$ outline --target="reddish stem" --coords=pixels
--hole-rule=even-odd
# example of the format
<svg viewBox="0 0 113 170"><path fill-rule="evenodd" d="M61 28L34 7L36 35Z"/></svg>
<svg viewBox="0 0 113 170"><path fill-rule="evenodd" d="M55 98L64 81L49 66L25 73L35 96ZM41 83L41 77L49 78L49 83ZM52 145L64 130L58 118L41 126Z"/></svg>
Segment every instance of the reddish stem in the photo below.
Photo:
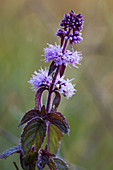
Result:
<svg viewBox="0 0 113 170"><path fill-rule="evenodd" d="M47 114L50 110L51 100L52 96L52 92L56 79L58 74L60 70L60 66L59 64L56 70L55 74L52 81L49 92L47 102L47 109L46 107Z"/></svg>
<svg viewBox="0 0 113 170"><path fill-rule="evenodd" d="M57 77L61 67L59 64L56 70L55 74L52 81L48 95L47 102L47 106L46 108L47 114L50 110L50 108L52 96L52 91ZM65 51L67 46L68 40L69 39L65 40L64 46L62 50L63 55ZM69 35L70 31L70 29L68 33Z"/></svg>
<svg viewBox="0 0 113 170"><path fill-rule="evenodd" d="M60 72L61 67L62 66L58 65L55 73L51 84L50 87L47 100L47 105L46 109L47 113L50 112L51 101L52 99L52 94L55 83L57 77L59 72ZM64 55L67 46L68 40L69 39L65 40L63 50L62 48L62 52ZM49 133L50 124L48 121L48 134L47 141L47 145L49 145L49 136L50 138ZM70 31L71 30L69 30L68 35Z"/></svg>

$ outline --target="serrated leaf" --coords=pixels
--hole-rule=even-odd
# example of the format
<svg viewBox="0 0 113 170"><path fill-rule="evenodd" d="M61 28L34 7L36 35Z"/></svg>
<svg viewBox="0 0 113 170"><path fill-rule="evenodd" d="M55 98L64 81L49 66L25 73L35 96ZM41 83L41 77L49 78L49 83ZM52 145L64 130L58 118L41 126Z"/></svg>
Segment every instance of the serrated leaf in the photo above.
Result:
<svg viewBox="0 0 113 170"><path fill-rule="evenodd" d="M43 146L47 145L45 144L48 143L48 148L49 152L54 153L52 154L56 154L57 153L61 142L60 142L63 135L60 129L54 125L50 123L49 128L48 126L48 131L45 139L43 145Z"/></svg>
<svg viewBox="0 0 113 170"><path fill-rule="evenodd" d="M1 154L0 155L0 159L6 158L5 159L11 155L15 153L20 153L21 151L21 145L20 144L18 145L13 147L7 150Z"/></svg>
<svg viewBox="0 0 113 170"><path fill-rule="evenodd" d="M47 114L47 118L50 122L56 126L64 133L69 133L69 129L70 131L69 126L64 116L59 112L54 112L56 113L49 113Z"/></svg>
<svg viewBox="0 0 113 170"><path fill-rule="evenodd" d="M53 72L56 68L57 67L54 61L52 61L52 63L50 65L49 69L48 76L53 73Z"/></svg>
<svg viewBox="0 0 113 170"><path fill-rule="evenodd" d="M41 88L37 90L35 97L35 102L36 108L37 110L41 110L42 104L42 95L45 90L47 90L47 88L45 87L41 87Z"/></svg>
<svg viewBox="0 0 113 170"><path fill-rule="evenodd" d="M62 77L64 73L66 67L63 63L60 70L60 77Z"/></svg>
<svg viewBox="0 0 113 170"><path fill-rule="evenodd" d="M48 165L49 169L52 170L58 170L55 162L53 159L50 159L47 165Z"/></svg>
<svg viewBox="0 0 113 170"><path fill-rule="evenodd" d="M33 152L35 153L30 153L24 156L21 152L20 158L20 162L23 169L28 170L35 170L36 162L38 154L37 152Z"/></svg>
<svg viewBox="0 0 113 170"><path fill-rule="evenodd" d="M39 110L33 109L25 113L18 127L19 127L33 118L38 116L41 117L41 114Z"/></svg>
<svg viewBox="0 0 113 170"><path fill-rule="evenodd" d="M24 170L35 170L36 162L36 158L38 157L33 158L34 154L33 156L33 153L28 154L24 157L22 153L20 155L20 162L21 166L23 169Z"/></svg>
<svg viewBox="0 0 113 170"><path fill-rule="evenodd" d="M56 109L57 109L59 105L61 100L61 96L59 92L55 91L55 97L52 104L52 111L56 111Z"/></svg>
<svg viewBox="0 0 113 170"><path fill-rule="evenodd" d="M58 170L69 170L69 168L67 164L63 159L55 157L56 158L52 158L54 161L56 165Z"/></svg>
<svg viewBox="0 0 113 170"><path fill-rule="evenodd" d="M36 151L32 153L30 153L24 156L24 160L25 164L29 164L27 163L32 164L35 160L36 162L37 156L38 158L38 153Z"/></svg>
<svg viewBox="0 0 113 170"><path fill-rule="evenodd" d="M46 133L46 123L41 119L37 117L38 118L33 118L32 120L28 122L23 131L21 137L21 141L22 147L24 154L26 154L30 152L32 148L33 145L35 145L35 151L36 149L37 153L40 148L44 140Z"/></svg>

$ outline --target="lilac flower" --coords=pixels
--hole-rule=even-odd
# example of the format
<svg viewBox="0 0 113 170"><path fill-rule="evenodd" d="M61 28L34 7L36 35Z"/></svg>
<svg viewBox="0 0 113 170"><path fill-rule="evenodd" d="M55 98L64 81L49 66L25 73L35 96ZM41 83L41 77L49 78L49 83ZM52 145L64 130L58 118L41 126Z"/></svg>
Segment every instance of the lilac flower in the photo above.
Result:
<svg viewBox="0 0 113 170"><path fill-rule="evenodd" d="M49 62L50 60L54 60L57 66L58 65L60 64L61 66L62 62L62 59L63 55L62 51L62 47L59 46L61 45L56 45L55 43L55 46L51 44L48 44L49 47L45 48L44 47L45 58L46 62Z"/></svg>
<svg viewBox="0 0 113 170"><path fill-rule="evenodd" d="M36 91L37 91L39 87L43 85L47 86L51 86L50 85L52 82L52 77L50 76L48 76L48 70L46 67L45 70L41 68L40 70L39 68L39 73L36 72L36 70L29 81L28 81L31 85L33 90ZM58 76L55 83L55 87L58 89L59 93L60 93L67 97L67 99L71 97L72 97L72 96L76 90L74 88L75 85L72 85L71 81L74 79L68 80L69 79L65 80L63 75L62 77Z"/></svg>
<svg viewBox="0 0 113 170"><path fill-rule="evenodd" d="M56 82L56 86L59 90L59 93L63 94L68 100L71 96L72 98L72 94L73 96L77 90L73 88L76 86L74 85L70 82L74 79L68 80L70 79L64 80L64 76L60 78L59 75Z"/></svg>
<svg viewBox="0 0 113 170"><path fill-rule="evenodd" d="M39 72L38 74L35 70L34 75L32 75L32 76L28 82L29 83L31 84L33 90L36 91L37 91L40 86L43 85L50 86L50 84L52 81L52 77L50 76L48 76L48 71L45 67L45 70L41 68L40 70L39 68Z"/></svg>
<svg viewBox="0 0 113 170"><path fill-rule="evenodd" d="M66 66L70 64L71 64L75 67L78 68L77 64L78 65L80 65L80 62L82 58L81 55L81 53L76 51L74 52L69 51L71 50L66 50L64 54L62 52L62 47L58 46L60 45L55 45L55 46L51 44L47 44L50 46L44 49L45 57L46 62L50 62L48 61L53 60L55 62L56 66L64 64Z"/></svg>

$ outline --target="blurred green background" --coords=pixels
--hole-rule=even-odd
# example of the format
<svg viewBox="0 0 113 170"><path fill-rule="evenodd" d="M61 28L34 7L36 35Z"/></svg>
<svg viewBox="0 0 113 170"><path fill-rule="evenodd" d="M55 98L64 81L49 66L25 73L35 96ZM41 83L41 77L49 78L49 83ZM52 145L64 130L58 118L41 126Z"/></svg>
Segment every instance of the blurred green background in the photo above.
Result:
<svg viewBox="0 0 113 170"><path fill-rule="evenodd" d="M77 13L81 12L85 20L83 35L84 41L74 47L75 49L83 52L83 59L79 69L71 68L67 68L66 77L71 79L71 78L76 77L76 79L72 82L76 84L77 94L75 95L69 101L62 97L62 102L59 109L66 117L70 125L70 136L65 135L62 141L60 152L60 156L70 164L70 170L113 170L113 94L113 16L113 0L30 0L21 0L17 1L13 0L0 0L0 153L17 144L23 127L17 127L22 116L26 111L34 107L34 98L35 94L29 87L28 81L32 73L40 68L40 66L49 66L49 63L45 63L41 60L45 57L41 56L43 53L43 48L47 46L47 43L59 43L59 39L56 36L56 32L59 27L59 23L65 13L69 13L72 8ZM0 170L8 170L6 169L14 170L13 161L16 161L19 167L19 156L15 154L5 160L0 160Z"/></svg>

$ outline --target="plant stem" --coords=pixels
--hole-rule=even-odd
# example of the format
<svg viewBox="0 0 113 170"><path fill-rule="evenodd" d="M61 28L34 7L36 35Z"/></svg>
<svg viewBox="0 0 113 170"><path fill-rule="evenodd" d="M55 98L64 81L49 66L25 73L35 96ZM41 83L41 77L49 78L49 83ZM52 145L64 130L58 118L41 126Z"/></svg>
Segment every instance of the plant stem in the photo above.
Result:
<svg viewBox="0 0 113 170"><path fill-rule="evenodd" d="M63 55L65 51L67 46L68 39L67 39L64 44L64 46L62 51Z"/></svg>
<svg viewBox="0 0 113 170"><path fill-rule="evenodd" d="M62 51L63 55L65 51L67 46L68 40L69 39L65 40L64 46ZM71 30L70 28L68 31L67 37L68 36Z"/></svg>
<svg viewBox="0 0 113 170"><path fill-rule="evenodd" d="M47 102L47 106L46 108L47 114L50 110L50 108L52 96L52 91L57 77L61 67L59 64L56 70L55 74L52 81L48 95ZM65 40L64 46L62 50L63 55L65 51L67 46L68 40L69 39ZM69 32L70 32L70 31L69 30Z"/></svg>
<svg viewBox="0 0 113 170"><path fill-rule="evenodd" d="M55 74L52 81L49 92L47 102L47 109L46 107L47 114L50 110L50 108L52 96L52 92L56 79L58 74L60 70L60 66L59 64L56 70Z"/></svg>

